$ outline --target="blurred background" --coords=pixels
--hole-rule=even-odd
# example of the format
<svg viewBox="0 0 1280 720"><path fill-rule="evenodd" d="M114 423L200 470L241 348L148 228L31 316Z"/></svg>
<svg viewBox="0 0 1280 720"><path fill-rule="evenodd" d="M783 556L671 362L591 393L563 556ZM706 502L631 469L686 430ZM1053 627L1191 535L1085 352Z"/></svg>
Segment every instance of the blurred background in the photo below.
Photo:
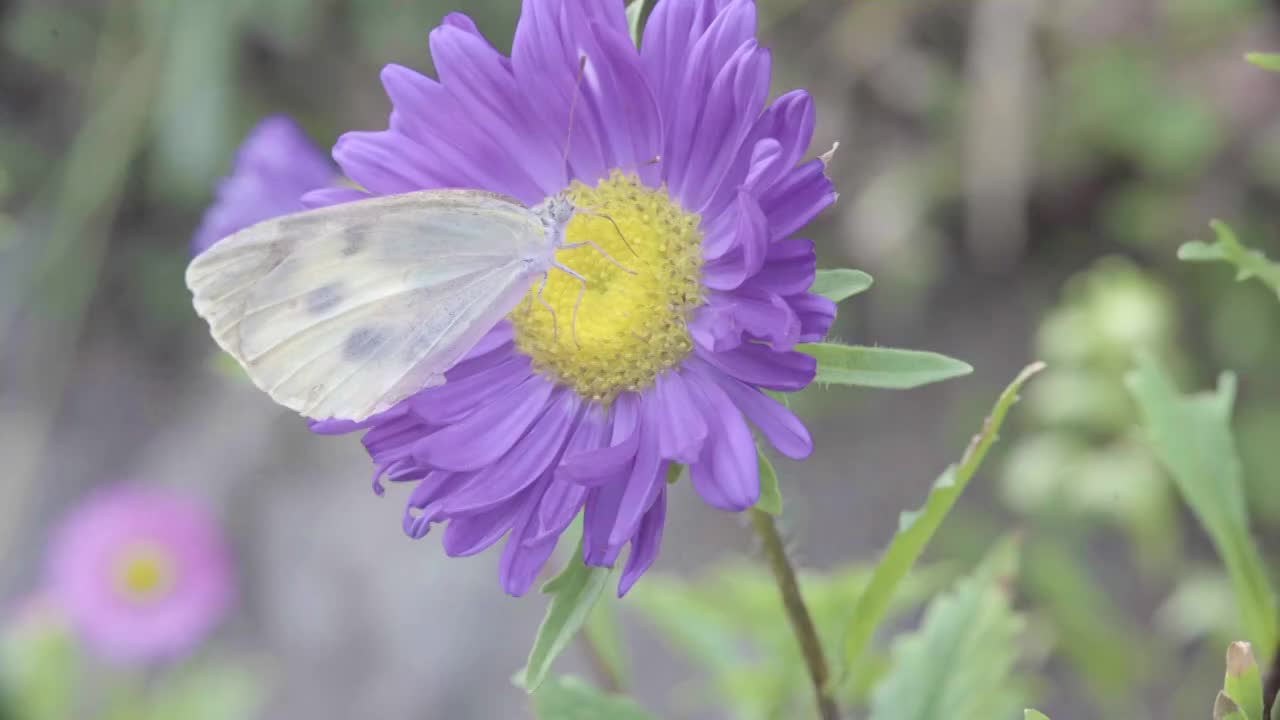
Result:
<svg viewBox="0 0 1280 720"><path fill-rule="evenodd" d="M1262 284L1235 284L1227 267L1179 264L1177 246L1209 235L1210 218L1229 220L1249 245L1280 255L1280 78L1242 62L1245 51L1280 49L1280 3L1259 0L759 0L762 42L774 49L775 91L805 86L818 98L817 154L841 142L832 170L842 199L811 228L823 267L860 267L876 277L875 289L844 304L833 336L852 342L934 350L969 361L977 372L960 380L909 393L838 390L804 393L794 404L814 429L818 451L807 464L778 463L788 510L782 520L801 566L835 575L812 589L817 597L876 558L895 530L898 511L917 506L943 466L955 459L999 390L1029 360L1045 359L1052 368L1025 395L993 456L929 552L926 576L952 577L1012 527L1023 530L1025 557L1014 603L1028 620L1023 657L1030 697L1055 718L1207 718L1232 624L1232 599L1214 554L1138 434L1121 379L1137 346L1153 348L1189 387L1208 387L1223 368L1241 375L1235 425L1250 484L1252 521L1265 552L1279 541L1280 308ZM539 597L507 598L496 583L497 554L446 560L434 534L414 543L399 530L403 496L375 497L358 438L321 438L231 373L193 312L182 280L192 232L243 135L266 114L290 114L325 148L344 130L384 128L388 109L377 71L392 61L431 73L426 34L448 10L465 10L497 47L508 50L518 8L508 0L0 0L0 533L0 608L16 608L40 586L51 528L93 489L125 481L179 489L209 504L228 532L238 566L239 603L198 654L248 673L261 718L526 718L524 694L507 681L524 660L543 608ZM777 615L752 542L738 518L704 507L686 486L677 489L661 558L633 595L616 604L629 645L635 696L666 718L770 717L748 695L795 653ZM700 619L675 619L671 603L706 606ZM588 674L585 655L570 650L563 666ZM905 599L901 625L918 617Z"/></svg>

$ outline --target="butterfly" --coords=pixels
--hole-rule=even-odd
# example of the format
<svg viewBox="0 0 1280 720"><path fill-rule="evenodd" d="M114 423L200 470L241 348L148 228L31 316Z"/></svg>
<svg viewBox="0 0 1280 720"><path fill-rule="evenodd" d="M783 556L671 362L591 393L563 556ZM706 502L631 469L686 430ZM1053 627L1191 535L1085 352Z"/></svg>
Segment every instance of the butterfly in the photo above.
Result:
<svg viewBox="0 0 1280 720"><path fill-rule="evenodd" d="M563 192L529 208L514 198L476 190L443 189L372 198L278 217L252 226L220 240L190 263L185 276L198 314L208 322L214 339L273 400L308 417L361 420L386 410L419 390L444 383L444 374L527 295L535 282L555 267L576 277L585 289L584 278L555 260L558 249L596 244L590 241L565 245L566 226L579 210Z"/></svg>

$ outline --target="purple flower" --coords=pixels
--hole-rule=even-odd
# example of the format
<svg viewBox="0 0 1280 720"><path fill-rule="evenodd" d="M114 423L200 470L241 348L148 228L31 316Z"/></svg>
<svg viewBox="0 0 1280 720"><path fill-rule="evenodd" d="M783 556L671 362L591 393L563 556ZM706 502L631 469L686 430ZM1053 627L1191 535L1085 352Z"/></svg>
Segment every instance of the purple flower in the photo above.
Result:
<svg viewBox="0 0 1280 720"><path fill-rule="evenodd" d="M90 647L107 660L122 663L138 663L176 658L192 650L226 614L234 599L234 577L228 546L217 524L204 508L188 498L152 489L120 487L98 492L71 513L55 532L47 560L48 597Z"/></svg>
<svg viewBox="0 0 1280 720"><path fill-rule="evenodd" d="M566 240L600 245L561 250L559 260L585 277L585 285L559 271L448 374L448 380L361 424L332 419L311 424L316 433L366 431L363 441L375 464L374 486L381 493L381 479L413 484L404 517L404 530L415 538L444 523L443 546L450 556L472 555L507 537L500 564L500 583L513 596L526 592L574 516L584 510L583 560L590 565L611 566L630 543L618 594L632 587L658 554L667 506L667 473L673 463L687 465L693 490L715 508L739 512L756 503L760 491L751 425L784 456L804 459L813 447L802 421L762 391L798 391L814 379L815 361L793 347L824 337L835 315L834 303L807 292L816 273L813 241L792 236L836 198L820 159L804 161L815 123L812 99L798 90L768 102L771 57L755 40L756 8L749 0L663 0L652 13L639 51L629 39L622 3L591 0L525 0L510 59L493 48L464 15L450 15L429 36L438 81L392 64L381 75L392 106L388 130L344 134L333 153L345 174L374 196L450 186L501 192L531 204L567 188L582 212L570 225Z"/></svg>
<svg viewBox="0 0 1280 720"><path fill-rule="evenodd" d="M801 421L762 391L795 392L812 382L816 362L793 347L824 337L835 315L834 303L807 292L816 272L813 241L792 236L836 198L820 159L805 160L815 114L809 94L795 90L768 103L771 55L755 41L756 10L751 0L662 0L650 18L639 51L629 39L622 4L584 0L525 0L510 59L494 49L463 14L451 14L429 37L438 81L393 64L381 73L392 107L388 130L344 134L333 153L344 174L373 196L436 188L471 188L503 193L532 204L566 190L582 211L568 227L566 240L585 246L560 250L557 260L583 277L586 284L557 271L448 373L447 380L360 424L336 419L311 423L313 431L329 434L363 431L379 494L384 479L413 485L404 516L404 530L414 538L443 523L445 552L453 556L474 555L506 536L499 579L510 594L525 593L570 522L584 511L583 560L610 567L630 544L618 591L625 594L657 557L664 524L670 468L687 464L693 489L712 507L741 512L760 497L756 452L750 424L784 456L803 459L813 447ZM272 120L251 135L196 241L197 246L266 217L368 196L341 186L286 120Z"/></svg>
<svg viewBox="0 0 1280 720"><path fill-rule="evenodd" d="M333 185L338 178L337 169L292 120L283 116L274 116L263 120L250 132L238 152L232 174L222 180L218 187L216 200L207 211L192 240L192 255L198 255L219 240L243 228L276 216L305 209L300 197L306 192Z"/></svg>

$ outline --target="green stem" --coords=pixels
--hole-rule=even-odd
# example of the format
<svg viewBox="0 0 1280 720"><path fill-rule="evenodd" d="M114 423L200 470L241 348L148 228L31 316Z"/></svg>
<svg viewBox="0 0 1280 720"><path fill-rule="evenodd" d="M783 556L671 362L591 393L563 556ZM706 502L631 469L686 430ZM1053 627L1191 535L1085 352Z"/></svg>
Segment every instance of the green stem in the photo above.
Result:
<svg viewBox="0 0 1280 720"><path fill-rule="evenodd" d="M595 636L584 627L577 636L584 651L593 676L600 687L610 693L618 694L624 691L623 682L612 665L608 662L602 649L597 642Z"/></svg>
<svg viewBox="0 0 1280 720"><path fill-rule="evenodd" d="M801 594L795 571L786 552L783 542L772 517L765 512L752 508L748 512L752 526L761 541L764 554L777 583L786 613L800 647L813 685L821 720L839 720L840 714L834 698L829 691L830 673L825 655L810 614Z"/></svg>

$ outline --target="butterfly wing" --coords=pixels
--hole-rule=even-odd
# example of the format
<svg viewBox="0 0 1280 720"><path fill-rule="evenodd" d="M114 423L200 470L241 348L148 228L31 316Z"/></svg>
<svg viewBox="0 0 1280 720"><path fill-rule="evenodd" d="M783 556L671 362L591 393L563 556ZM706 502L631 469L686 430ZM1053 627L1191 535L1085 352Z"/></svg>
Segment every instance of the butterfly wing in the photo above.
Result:
<svg viewBox="0 0 1280 720"><path fill-rule="evenodd" d="M360 201L281 217L250 227L222 240L193 260L186 273L197 313L208 321L214 338L274 400L309 417L361 420L384 410L421 389L443 382L443 374L519 303L535 276L524 257L542 241L544 230L535 215L515 200L473 191L428 191Z"/></svg>

